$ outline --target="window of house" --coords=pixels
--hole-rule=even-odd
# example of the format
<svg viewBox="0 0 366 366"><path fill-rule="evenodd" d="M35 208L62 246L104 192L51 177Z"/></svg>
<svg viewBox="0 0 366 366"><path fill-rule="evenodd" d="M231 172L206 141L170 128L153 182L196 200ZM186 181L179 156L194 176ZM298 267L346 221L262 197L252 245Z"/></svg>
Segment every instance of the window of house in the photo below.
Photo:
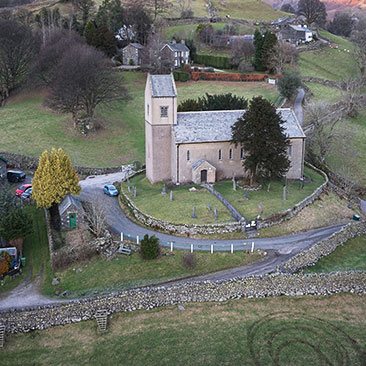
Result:
<svg viewBox="0 0 366 366"><path fill-rule="evenodd" d="M241 148L240 155L241 160L243 160L245 155L244 154L244 150L245 149Z"/></svg>
<svg viewBox="0 0 366 366"><path fill-rule="evenodd" d="M161 106L160 109L160 113L161 117L168 117L168 106Z"/></svg>
<svg viewBox="0 0 366 366"><path fill-rule="evenodd" d="M190 159L190 152L191 151L187 150L187 161L191 160Z"/></svg>
<svg viewBox="0 0 366 366"><path fill-rule="evenodd" d="M147 113L149 116L149 111L150 107L149 109L149 104L147 104Z"/></svg>
<svg viewBox="0 0 366 366"><path fill-rule="evenodd" d="M222 151L223 150L219 149L218 154L218 159L221 160L222 160Z"/></svg>
<svg viewBox="0 0 366 366"><path fill-rule="evenodd" d="M232 160L233 158L233 150L231 149L229 149L229 159Z"/></svg>

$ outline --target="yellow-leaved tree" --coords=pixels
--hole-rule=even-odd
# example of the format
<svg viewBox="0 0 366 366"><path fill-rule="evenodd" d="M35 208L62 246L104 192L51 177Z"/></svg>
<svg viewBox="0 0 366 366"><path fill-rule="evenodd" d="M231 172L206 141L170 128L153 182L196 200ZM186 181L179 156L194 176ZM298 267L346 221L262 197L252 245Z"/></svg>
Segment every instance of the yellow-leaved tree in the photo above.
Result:
<svg viewBox="0 0 366 366"><path fill-rule="evenodd" d="M32 182L33 189L32 192L32 197L35 201L38 207L46 208L49 209L53 229L60 230L61 226L58 204L60 203L67 194L80 194L79 178L74 168L68 155L61 148L57 149L53 148L49 151L45 150L41 155L39 159L39 163Z"/></svg>

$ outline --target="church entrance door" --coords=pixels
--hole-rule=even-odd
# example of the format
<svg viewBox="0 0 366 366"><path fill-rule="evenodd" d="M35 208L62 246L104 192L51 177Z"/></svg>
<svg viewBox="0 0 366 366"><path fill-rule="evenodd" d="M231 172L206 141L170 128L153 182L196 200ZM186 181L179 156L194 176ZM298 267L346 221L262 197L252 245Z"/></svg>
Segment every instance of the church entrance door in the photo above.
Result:
<svg viewBox="0 0 366 366"><path fill-rule="evenodd" d="M205 169L203 170L201 170L201 183L207 183L207 170Z"/></svg>

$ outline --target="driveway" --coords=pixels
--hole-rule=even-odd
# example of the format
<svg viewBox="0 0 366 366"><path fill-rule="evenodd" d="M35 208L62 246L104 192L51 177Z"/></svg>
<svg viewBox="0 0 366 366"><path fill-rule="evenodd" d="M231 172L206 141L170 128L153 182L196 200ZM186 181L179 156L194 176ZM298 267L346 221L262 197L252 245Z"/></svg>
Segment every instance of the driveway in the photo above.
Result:
<svg viewBox="0 0 366 366"><path fill-rule="evenodd" d="M303 125L303 120L304 120L302 103L305 96L305 92L303 88L300 88L296 97L294 104L294 111L299 122L302 127Z"/></svg>

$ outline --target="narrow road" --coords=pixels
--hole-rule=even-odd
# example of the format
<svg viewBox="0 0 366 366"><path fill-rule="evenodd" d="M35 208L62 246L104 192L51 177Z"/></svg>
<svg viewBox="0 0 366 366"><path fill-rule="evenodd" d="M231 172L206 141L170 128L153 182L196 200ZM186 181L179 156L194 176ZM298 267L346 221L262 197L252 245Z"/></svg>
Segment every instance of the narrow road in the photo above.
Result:
<svg viewBox="0 0 366 366"><path fill-rule="evenodd" d="M304 120L302 103L305 96L305 92L303 88L300 88L296 97L294 104L294 111L297 118L301 126L303 126L303 122Z"/></svg>

